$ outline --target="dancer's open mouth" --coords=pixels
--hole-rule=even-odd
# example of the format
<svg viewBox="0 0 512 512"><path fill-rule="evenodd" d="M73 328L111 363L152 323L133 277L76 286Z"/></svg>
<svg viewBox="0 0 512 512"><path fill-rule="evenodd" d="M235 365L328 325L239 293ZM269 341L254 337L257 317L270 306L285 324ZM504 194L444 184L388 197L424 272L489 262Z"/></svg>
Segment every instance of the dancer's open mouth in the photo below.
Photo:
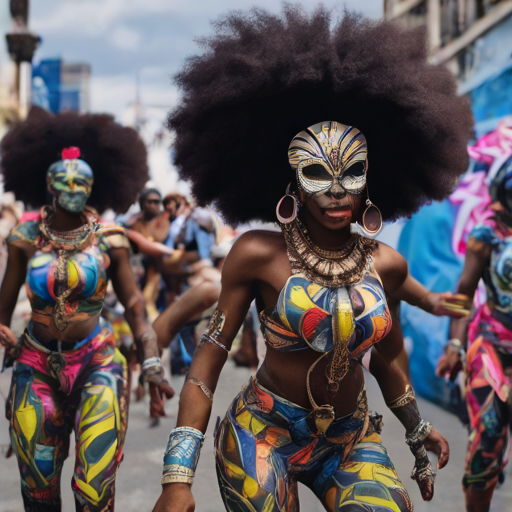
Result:
<svg viewBox="0 0 512 512"><path fill-rule="evenodd" d="M321 208L322 214L330 218L337 219L348 218L352 218L352 207L351 203L346 205L326 208Z"/></svg>

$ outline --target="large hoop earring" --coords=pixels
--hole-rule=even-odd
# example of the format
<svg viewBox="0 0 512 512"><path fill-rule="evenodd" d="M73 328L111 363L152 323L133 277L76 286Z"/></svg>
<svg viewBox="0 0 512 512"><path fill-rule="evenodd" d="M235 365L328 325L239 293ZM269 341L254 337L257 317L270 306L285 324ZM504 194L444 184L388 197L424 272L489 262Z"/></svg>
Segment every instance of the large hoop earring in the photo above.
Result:
<svg viewBox="0 0 512 512"><path fill-rule="evenodd" d="M372 236L376 236L381 230L383 226L382 215L378 207L374 205L367 195L366 203L367 207L363 213L361 221L361 226L363 230L367 235ZM367 193L368 195L368 188Z"/></svg>
<svg viewBox="0 0 512 512"><path fill-rule="evenodd" d="M299 202L295 196L291 192L291 187L289 183L286 190L286 194L281 198L276 207L276 215L279 222L283 224L288 224L292 222L296 219L299 207Z"/></svg>

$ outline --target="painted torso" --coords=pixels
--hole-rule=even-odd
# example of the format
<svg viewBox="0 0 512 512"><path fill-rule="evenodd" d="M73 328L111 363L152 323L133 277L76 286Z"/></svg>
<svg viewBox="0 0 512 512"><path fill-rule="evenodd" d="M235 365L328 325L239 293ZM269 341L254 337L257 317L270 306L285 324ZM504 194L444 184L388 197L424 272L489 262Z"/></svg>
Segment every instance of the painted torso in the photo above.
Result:
<svg viewBox="0 0 512 512"><path fill-rule="evenodd" d="M348 324L352 323L353 331L346 343L351 357L362 357L367 350L385 336L391 328L391 318L380 279L375 272L371 271L365 275L360 283L345 287L335 288L324 287L309 280L300 274L292 275L287 281L280 293L276 307L265 310L261 315L261 327L266 343L274 349L284 351L294 351L310 348L318 352L330 352L334 347L336 339L345 339L352 330Z"/></svg>
<svg viewBox="0 0 512 512"><path fill-rule="evenodd" d="M59 330L63 330L70 324L88 320L101 312L106 293L107 281L106 271L110 263L108 249L115 247L130 247L121 227L100 225L97 236L92 237L91 242L79 251L57 249L48 242L40 231L40 219L19 224L7 239L7 243L22 240L37 249L28 262L26 282L27 293L32 309L32 321L48 325L53 322Z"/></svg>

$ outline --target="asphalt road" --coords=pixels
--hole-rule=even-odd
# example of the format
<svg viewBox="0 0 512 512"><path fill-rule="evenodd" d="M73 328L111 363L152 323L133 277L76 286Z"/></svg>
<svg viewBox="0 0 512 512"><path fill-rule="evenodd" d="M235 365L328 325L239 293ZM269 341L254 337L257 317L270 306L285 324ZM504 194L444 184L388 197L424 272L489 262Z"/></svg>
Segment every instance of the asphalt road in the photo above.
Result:
<svg viewBox="0 0 512 512"><path fill-rule="evenodd" d="M384 413L384 423L383 439L400 476L411 494L417 512L437 511L450 512L464 511L463 497L460 484L463 472L466 438L466 431L455 417L432 404L418 400L424 418L432 422L448 439L451 449L451 458L448 467L438 473L433 501L429 503L422 502L416 483L408 478L413 464L413 458L405 444L403 428L385 406L377 386L372 377L367 376L367 386L370 409ZM123 512L150 512L160 492L160 481L163 453L169 432L175 425L178 402L176 397L165 405L168 416L160 421L159 426L151 426L148 416L148 405L144 402L131 404L128 432L125 445L125 458L119 470L117 481L116 510ZM217 485L214 465L212 433L216 417L223 415L232 398L250 375L249 370L236 368L230 360L222 374L215 396L212 416L193 489L196 501L196 512L223 512L223 507ZM2 458L8 441L7 424L2 414L0 418L0 444L2 448L2 457L0 461L0 512L23 512L19 488L19 479L15 457L8 459ZM491 512L512 512L512 475L509 467L505 484L495 492ZM62 480L63 512L72 512L74 508L70 484L73 464L70 457L64 467ZM318 512L325 510L307 488L300 486L301 511ZM10 377L9 371L0 375L0 389L3 397L7 394ZM177 391L183 385L183 377L172 378L172 384Z"/></svg>

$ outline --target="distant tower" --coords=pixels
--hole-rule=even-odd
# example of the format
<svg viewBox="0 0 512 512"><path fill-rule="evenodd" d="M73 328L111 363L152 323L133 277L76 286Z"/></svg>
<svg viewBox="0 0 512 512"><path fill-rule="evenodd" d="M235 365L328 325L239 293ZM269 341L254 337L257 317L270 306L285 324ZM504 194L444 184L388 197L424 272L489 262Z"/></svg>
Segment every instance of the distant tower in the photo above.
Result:
<svg viewBox="0 0 512 512"><path fill-rule="evenodd" d="M18 26L28 27L29 7L29 0L10 0L10 10L12 18Z"/></svg>
<svg viewBox="0 0 512 512"><path fill-rule="evenodd" d="M29 0L10 0L10 10L13 21L13 32L6 34L7 45L9 53L16 65L15 89L17 97L18 109L20 119L24 119L27 116L30 105L31 89L31 65L33 56L37 47L40 42L40 37L29 32L28 27L29 5Z"/></svg>

